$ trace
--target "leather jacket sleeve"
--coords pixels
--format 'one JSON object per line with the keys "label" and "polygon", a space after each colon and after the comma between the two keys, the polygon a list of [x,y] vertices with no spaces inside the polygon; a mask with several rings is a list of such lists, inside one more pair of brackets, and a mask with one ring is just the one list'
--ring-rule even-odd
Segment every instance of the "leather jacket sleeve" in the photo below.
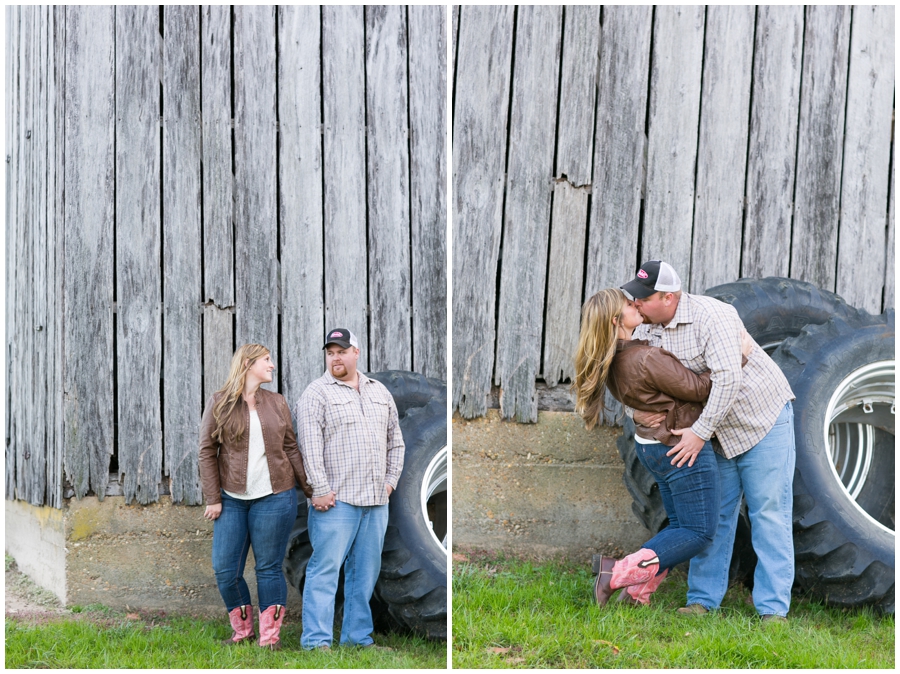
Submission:
{"label": "leather jacket sleeve", "polygon": [[653,387],[677,400],[682,400],[694,402],[706,402],[711,388],[710,372],[706,371],[698,375],[684,365],[669,351],[662,349],[652,349],[647,352],[644,364],[645,375],[648,381]]}
{"label": "leather jacket sleeve", "polygon": [[199,436],[199,466],[202,491],[208,505],[214,505],[221,502],[220,483],[218,464],[219,443],[213,439],[212,434],[215,429],[215,421],[213,412],[216,396],[212,395],[208,401],[202,417]]}

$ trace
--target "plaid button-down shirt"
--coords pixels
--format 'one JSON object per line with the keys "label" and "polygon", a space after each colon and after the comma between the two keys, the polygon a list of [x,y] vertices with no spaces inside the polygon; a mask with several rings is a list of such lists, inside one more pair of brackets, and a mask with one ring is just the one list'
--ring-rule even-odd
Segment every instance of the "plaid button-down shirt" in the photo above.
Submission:
{"label": "plaid button-down shirt", "polygon": [[667,324],[642,324],[635,329],[633,339],[649,339],[651,346],[661,347],[671,352],[688,368],[698,374],[709,369],[711,373],[712,388],[703,412],[691,430],[701,438],[708,440],[715,435],[713,447],[726,458],[733,458],[750,450],[770,431],[787,401],[794,400],[794,395],[784,375],[771,358],[757,344],[753,349],[745,366],[741,368],[741,344],[740,331],[743,325],[735,309],[731,306],[713,298],[682,293],[674,318]]}
{"label": "plaid button-down shirt", "polygon": [[297,436],[309,483],[313,487],[313,497],[324,496],[334,491],[336,500],[355,506],[371,506],[388,504],[385,483],[395,489],[403,467],[405,450],[394,400],[383,384],[359,372],[359,390],[326,372],[323,376],[311,382],[295,405],[294,414],[297,421]]}

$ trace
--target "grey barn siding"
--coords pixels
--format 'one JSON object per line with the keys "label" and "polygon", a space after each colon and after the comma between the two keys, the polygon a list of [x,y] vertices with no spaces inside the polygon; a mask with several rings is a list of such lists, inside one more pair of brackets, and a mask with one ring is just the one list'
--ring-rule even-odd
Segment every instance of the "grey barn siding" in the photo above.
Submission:
{"label": "grey barn siding", "polygon": [[347,326],[360,336],[362,370],[407,369],[446,379],[446,58],[448,11],[438,7],[181,6],[123,7],[12,7],[6,7],[7,285],[6,497],[59,508],[68,496],[123,494],[127,502],[150,503],[166,492],[178,503],[201,503],[197,458],[199,421],[206,398],[224,382],[234,348],[248,340],[269,346],[279,367],[272,385],[292,402],[325,367],[321,347],[326,326]]}
{"label": "grey barn siding", "polygon": [[[892,121],[894,109],[894,9],[890,6],[801,7],[659,6],[486,7],[461,5],[453,8],[453,213],[453,406],[465,419],[480,416],[497,403],[504,418],[536,422],[538,406],[565,407],[582,302],[597,290],[628,281],[642,261],[660,257],[674,264],[690,293],[743,277],[787,276],[815,283],[874,313],[894,305],[894,218]],[[559,11],[562,23],[547,26],[536,17]]]}

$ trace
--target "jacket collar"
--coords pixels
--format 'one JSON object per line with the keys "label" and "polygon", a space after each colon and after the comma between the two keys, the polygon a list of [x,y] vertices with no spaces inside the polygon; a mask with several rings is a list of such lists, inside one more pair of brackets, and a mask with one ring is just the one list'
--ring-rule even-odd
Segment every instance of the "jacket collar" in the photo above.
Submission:
{"label": "jacket collar", "polygon": [[650,340],[638,339],[633,339],[629,340],[617,339],[616,351],[617,353],[636,346],[648,345]]}

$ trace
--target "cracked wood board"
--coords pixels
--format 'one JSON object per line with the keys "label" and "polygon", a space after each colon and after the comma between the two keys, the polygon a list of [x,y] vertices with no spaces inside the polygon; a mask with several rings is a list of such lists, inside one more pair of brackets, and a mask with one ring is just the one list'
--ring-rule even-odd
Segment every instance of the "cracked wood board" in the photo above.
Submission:
{"label": "cracked wood board", "polygon": [[364,372],[369,370],[367,298],[366,279],[369,272],[366,247],[366,182],[364,9],[358,6],[322,6],[325,205],[324,213],[325,305],[325,319],[326,331],[336,327],[348,328],[357,336],[361,353],[359,365]]}
{"label": "cracked wood board", "polygon": [[617,287],[633,276],[637,267],[637,251],[646,146],[644,127],[646,115],[652,9],[648,7],[626,6],[606,7],[604,11],[600,46],[601,50],[597,116],[595,129],[592,203],[587,244],[588,248],[584,299],[607,287]]}
{"label": "cracked wood board", "polygon": [[[236,6],[234,10],[234,84],[235,246],[239,254],[235,259],[235,294],[236,344],[257,343],[269,348],[273,363],[278,363],[278,314],[280,302],[277,221],[277,168],[276,151],[277,139],[276,94],[275,11],[273,6]],[[272,383],[262,385],[267,389],[278,390],[278,373]]]}
{"label": "cracked wood board", "polygon": [[233,195],[231,93],[231,10],[229,6],[207,5],[201,7],[201,56],[202,158],[203,291],[203,355],[204,359],[203,396],[204,401],[226,381],[233,349],[233,317],[234,291]]}
{"label": "cracked wood board", "polygon": [[494,318],[505,170],[507,123],[514,9],[510,6],[466,6],[459,11],[459,46],[456,66],[458,81],[466,84],[457,88],[455,96],[453,159],[453,357],[453,405],[466,419],[482,415],[486,412],[493,366],[495,329]]}
{"label": "cracked wood board", "polygon": [[445,9],[441,6],[410,5],[408,9],[409,37],[409,80],[411,229],[412,275],[412,370],[447,381],[447,316],[446,167],[447,106],[446,95],[446,49],[447,43]]}
{"label": "cracked wood board", "polygon": [[368,366],[371,371],[412,369],[411,348],[410,228],[408,128],[407,19],[405,6],[367,6],[365,11],[366,135],[366,165],[368,217],[368,258],[369,262],[368,303],[372,309],[369,321],[370,339]]}
{"label": "cracked wood board", "polygon": [[307,385],[323,373],[322,339],[325,332],[323,287],[324,281],[323,230],[322,144],[321,123],[320,8],[316,6],[287,5],[279,7],[279,70],[278,75],[281,160],[279,165],[281,197],[280,209],[282,273],[282,392],[291,408]]}
{"label": "cracked wood board", "polygon": [[574,357],[579,335],[584,269],[584,263],[593,144],[593,125],[597,90],[596,83],[599,62],[600,6],[574,6],[566,8],[562,51],[561,82],[558,122],[557,152],[551,221],[544,340],[543,372],[545,381],[551,387],[566,379],[574,379]]}
{"label": "cracked wood board", "polygon": [[656,259],[668,261],[680,275],[685,290],[696,291],[691,282],[691,237],[695,188],[695,170],[697,151],[705,8],[661,6],[655,9],[652,64],[650,75],[649,128],[645,206],[642,234],[641,261]]}
{"label": "cracked wood board", "polygon": [[113,259],[109,253],[113,244],[113,217],[115,88],[114,67],[115,9],[111,7],[69,7],[66,12],[66,89],[65,240],[66,244],[65,323],[66,372],[65,381],[66,448],[65,471],[80,499],[90,490],[103,495],[108,480],[110,456],[113,452],[113,345],[112,341]]}
{"label": "cracked wood board", "polygon": [[693,243],[691,251],[691,286],[695,292],[733,280],[740,265],[746,163],[755,11],[752,6],[708,6],[706,23],[697,168],[693,222]]}
{"label": "cracked wood board", "polygon": [[840,186],[844,138],[851,13],[850,6],[808,6],[805,12],[805,30],[802,66],[796,178],[793,220],[790,277],[810,282],[825,290],[834,291],[841,193]]}
{"label": "cracked wood board", "polygon": [[163,72],[165,97],[165,122],[163,131],[164,199],[163,221],[164,237],[164,393],[164,473],[169,476],[172,501],[193,505],[202,503],[198,459],[199,427],[203,402],[201,367],[183,367],[184,363],[202,363],[201,296],[201,127],[196,123],[200,118],[200,9],[194,6],[172,6],[164,12]]}
{"label": "cracked wood board", "polygon": [[558,6],[523,7],[518,8],[512,95],[503,240],[503,259],[500,276],[500,295],[495,383],[501,387],[501,410],[504,417],[533,423],[538,419],[534,380],[539,370],[551,205],[551,181],[555,141],[559,65],[562,23],[562,8]]}
{"label": "cracked wood board", "polygon": [[753,74],[746,196],[747,200],[740,277],[789,276],[791,227],[797,139],[797,118],[799,108],[803,21],[803,7],[773,6],[762,6],[757,9],[756,44],[753,59]]}

